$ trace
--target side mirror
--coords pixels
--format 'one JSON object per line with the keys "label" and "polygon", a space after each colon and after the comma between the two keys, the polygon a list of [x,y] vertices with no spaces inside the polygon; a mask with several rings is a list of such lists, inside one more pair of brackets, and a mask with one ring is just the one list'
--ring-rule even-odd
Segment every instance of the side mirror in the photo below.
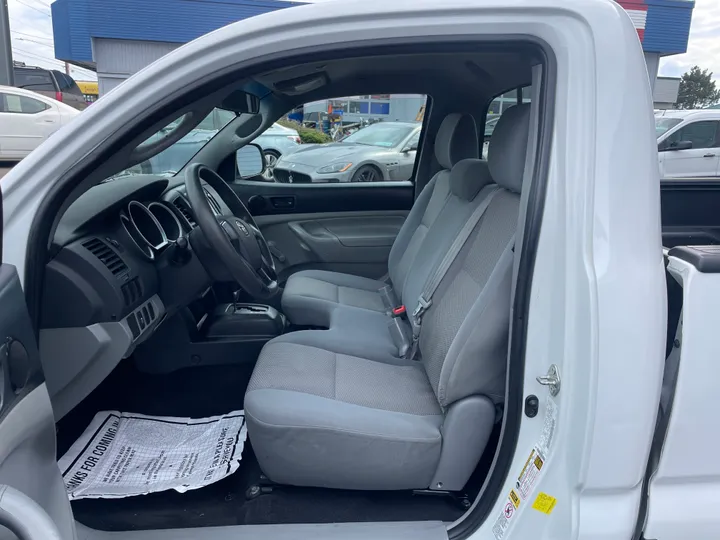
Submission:
{"label": "side mirror", "polygon": [[662,150],[669,151],[688,150],[693,148],[693,143],[690,141],[684,140],[686,141],[679,141],[668,144],[663,147]]}
{"label": "side mirror", "polygon": [[408,153],[412,151],[416,151],[418,147],[418,143],[410,143],[402,149],[401,153]]}
{"label": "side mirror", "polygon": [[240,179],[252,178],[261,175],[264,171],[266,166],[264,156],[260,147],[255,144],[249,144],[237,150],[236,155],[236,161]]}

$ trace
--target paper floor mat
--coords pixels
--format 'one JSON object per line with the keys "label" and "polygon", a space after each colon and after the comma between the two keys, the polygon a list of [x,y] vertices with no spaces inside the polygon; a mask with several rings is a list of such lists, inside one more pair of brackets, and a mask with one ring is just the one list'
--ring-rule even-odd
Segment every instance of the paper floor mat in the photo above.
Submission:
{"label": "paper floor mat", "polygon": [[225,478],[239,468],[243,448],[247,433],[243,411],[236,411],[220,416],[198,419],[150,416],[114,411],[104,411],[96,414],[91,423],[81,436],[58,462],[70,499],[95,498],[120,498],[173,489],[181,493],[193,489],[197,489]]}

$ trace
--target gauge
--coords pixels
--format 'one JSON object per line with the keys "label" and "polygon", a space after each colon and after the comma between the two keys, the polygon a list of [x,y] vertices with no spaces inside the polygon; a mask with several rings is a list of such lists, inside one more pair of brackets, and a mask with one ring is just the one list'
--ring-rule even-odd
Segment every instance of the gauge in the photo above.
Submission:
{"label": "gauge", "polygon": [[150,210],[142,204],[136,201],[131,201],[128,206],[128,215],[145,244],[155,251],[160,250],[168,244],[168,240],[164,230],[159,222]]}
{"label": "gauge", "polygon": [[173,211],[171,210],[164,204],[153,202],[148,205],[148,209],[159,223],[165,235],[166,240],[173,242],[177,240],[182,234],[183,230],[180,222]]}
{"label": "gauge", "polygon": [[154,252],[145,241],[143,237],[139,232],[133,222],[125,215],[121,213],[120,220],[121,218],[121,223],[125,231],[130,238],[143,255],[150,260],[154,260]]}

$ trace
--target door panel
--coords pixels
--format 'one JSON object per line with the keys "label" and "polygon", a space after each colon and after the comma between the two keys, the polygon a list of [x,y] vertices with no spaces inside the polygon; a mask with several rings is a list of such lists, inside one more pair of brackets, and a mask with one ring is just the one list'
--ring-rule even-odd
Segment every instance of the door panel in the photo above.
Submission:
{"label": "door panel", "polygon": [[[12,491],[0,497],[0,525],[12,521],[2,510],[11,510],[10,500],[4,497],[28,498],[39,506],[24,504],[24,510],[35,516],[34,523],[47,522],[47,514],[57,528],[56,534],[63,538],[74,538],[74,522],[63,482],[56,462],[55,425],[50,399],[43,379],[41,364],[33,330],[26,308],[24,295],[14,267],[0,264],[0,356],[0,486],[9,486],[20,492],[20,496]],[[15,539],[14,535],[7,529],[0,526],[0,539]],[[16,516],[22,520],[27,520],[27,516]],[[54,538],[46,534],[41,538]]]}
{"label": "door panel", "polygon": [[231,185],[254,216],[273,253],[281,282],[294,272],[305,269],[319,269],[347,273],[374,278],[382,277],[387,271],[387,263],[390,249],[414,201],[414,185],[410,182],[384,182],[372,184],[289,184],[240,181]]}
{"label": "door panel", "polygon": [[305,269],[320,269],[354,274],[377,279],[387,273],[387,262],[391,247],[407,215],[407,210],[360,212],[340,212],[268,215],[255,217],[257,222],[270,246],[281,280],[286,279],[291,273]]}
{"label": "door panel", "polygon": [[353,183],[339,184],[289,184],[269,182],[238,181],[232,184],[233,188],[254,216],[303,213],[352,212],[387,210],[409,210],[414,201],[414,185],[410,182],[385,182],[362,184]]}

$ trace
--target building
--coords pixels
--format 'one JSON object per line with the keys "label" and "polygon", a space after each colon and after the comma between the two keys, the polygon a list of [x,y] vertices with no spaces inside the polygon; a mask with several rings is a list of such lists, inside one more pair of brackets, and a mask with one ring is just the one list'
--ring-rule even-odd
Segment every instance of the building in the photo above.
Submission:
{"label": "building", "polygon": [[[291,8],[298,3],[275,0],[226,0],[222,2],[211,0],[124,0],[120,2],[109,2],[105,0],[57,0],[51,5],[56,59],[97,71],[100,96],[150,63],[182,44],[218,28],[242,19],[279,9]],[[686,52],[694,1],[688,0],[616,0],[630,15],[643,47],[651,86],[656,87],[659,59],[663,56]]]}

